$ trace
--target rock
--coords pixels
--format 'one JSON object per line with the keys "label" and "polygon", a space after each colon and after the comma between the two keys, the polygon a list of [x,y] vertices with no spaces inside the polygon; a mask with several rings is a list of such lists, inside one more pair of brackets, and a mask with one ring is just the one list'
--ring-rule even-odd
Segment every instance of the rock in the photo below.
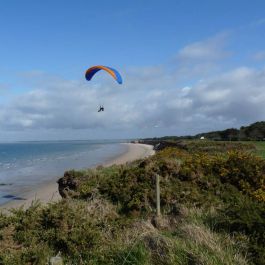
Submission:
{"label": "rock", "polygon": [[65,175],[57,181],[57,182],[59,186],[58,188],[60,195],[63,197],[61,198],[65,198],[69,197],[69,192],[71,193],[76,191],[78,186],[79,182],[71,173],[72,172],[67,171],[63,174]]}
{"label": "rock", "polygon": [[49,263],[51,265],[63,265],[63,259],[61,257],[57,256],[53,257],[51,257]]}

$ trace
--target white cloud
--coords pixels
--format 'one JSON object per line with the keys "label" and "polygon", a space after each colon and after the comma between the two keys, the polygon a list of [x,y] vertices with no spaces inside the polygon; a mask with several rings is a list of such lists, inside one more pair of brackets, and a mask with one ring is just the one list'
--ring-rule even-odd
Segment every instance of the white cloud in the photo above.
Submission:
{"label": "white cloud", "polygon": [[216,74],[222,70],[222,65],[221,63],[231,55],[231,51],[226,48],[228,40],[230,34],[227,32],[224,33],[221,33],[214,36],[205,40],[198,41],[187,45],[179,50],[175,58],[173,66],[174,70],[174,75],[185,84],[185,82],[193,81],[199,79],[203,79],[210,76]]}
{"label": "white cloud", "polygon": [[228,53],[224,51],[224,47],[228,36],[229,35],[227,33],[219,34],[211,38],[193,43],[186,46],[179,51],[176,58],[185,61],[195,61],[197,60],[202,61],[200,60],[207,61],[213,61],[217,60],[222,59],[225,57],[227,57]]}

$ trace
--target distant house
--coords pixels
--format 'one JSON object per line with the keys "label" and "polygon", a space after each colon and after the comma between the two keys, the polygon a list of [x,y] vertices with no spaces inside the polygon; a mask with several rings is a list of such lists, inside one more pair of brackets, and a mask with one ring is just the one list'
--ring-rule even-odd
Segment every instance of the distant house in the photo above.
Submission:
{"label": "distant house", "polygon": [[205,138],[206,137],[202,136],[201,135],[200,140],[204,140]]}

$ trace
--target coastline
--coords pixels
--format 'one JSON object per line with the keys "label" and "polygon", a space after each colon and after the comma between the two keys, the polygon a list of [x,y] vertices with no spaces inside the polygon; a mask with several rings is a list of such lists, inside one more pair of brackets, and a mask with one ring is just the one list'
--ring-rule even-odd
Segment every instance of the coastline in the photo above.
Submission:
{"label": "coastline", "polygon": [[[57,180],[59,177],[53,180],[43,184],[35,188],[31,191],[19,196],[23,199],[19,200],[12,200],[0,206],[0,211],[7,211],[13,208],[23,207],[28,208],[34,201],[38,200],[42,203],[46,204],[51,202],[55,202],[61,199],[61,197],[59,194]],[[153,146],[144,144],[128,143],[121,143],[127,145],[127,149],[126,152],[119,156],[113,158],[99,165],[106,166],[110,166],[116,164],[118,165],[127,163],[132,161],[150,156],[154,154]]]}

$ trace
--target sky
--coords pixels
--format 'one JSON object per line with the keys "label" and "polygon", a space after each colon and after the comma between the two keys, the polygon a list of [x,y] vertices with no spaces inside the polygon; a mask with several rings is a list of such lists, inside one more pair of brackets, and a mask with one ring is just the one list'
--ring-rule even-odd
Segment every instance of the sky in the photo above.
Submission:
{"label": "sky", "polygon": [[[195,1],[187,0],[117,1],[49,0],[43,1],[31,0],[0,1],[0,141],[84,139],[121,139],[174,135],[192,135],[197,133],[228,128],[235,128],[265,119],[265,2],[261,0],[248,1],[244,0],[207,0]],[[123,84],[119,85],[107,74],[101,71],[89,82],[85,80],[84,74],[87,68],[94,65],[105,65],[113,67],[119,71],[123,78]],[[98,114],[97,110],[100,104],[104,105],[105,111]]]}

